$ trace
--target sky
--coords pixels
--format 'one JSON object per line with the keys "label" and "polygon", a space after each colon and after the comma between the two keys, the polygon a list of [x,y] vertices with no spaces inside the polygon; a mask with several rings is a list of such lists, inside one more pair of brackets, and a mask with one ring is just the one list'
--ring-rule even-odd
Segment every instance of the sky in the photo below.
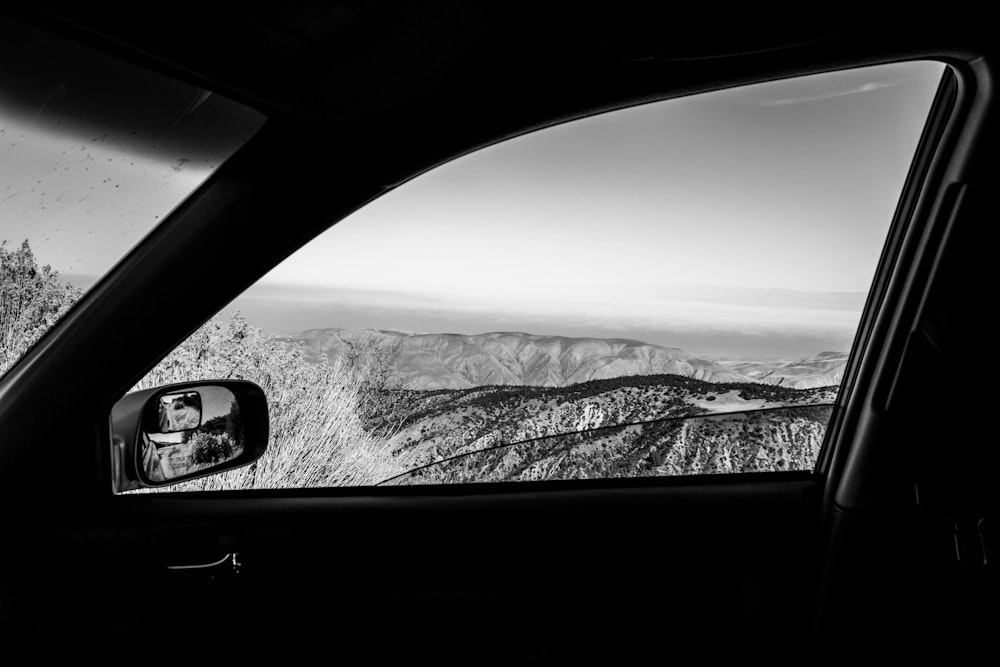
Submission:
{"label": "sky", "polygon": [[414,179],[343,220],[279,266],[229,307],[279,334],[324,327],[383,328],[421,332],[479,333],[501,329],[576,336],[626,337],[728,357],[794,357],[850,347],[901,189],[943,68],[937,63],[908,63],[826,74],[659,102],[552,127],[464,156]]}
{"label": "sky", "polygon": [[[241,311],[252,324],[278,334],[333,327],[473,334],[499,330],[558,335],[631,338],[729,358],[793,357],[849,348],[898,197],[943,67],[933,63],[903,63],[782,81],[649,104],[547,128],[456,159],[408,182],[331,227],[222,311]],[[0,64],[15,62],[26,48],[38,49],[33,80],[15,80],[0,91],[0,239],[15,245],[28,238],[37,257],[82,286],[104,273],[259,127],[263,119],[233,102],[46,39],[16,32],[0,21]],[[101,60],[100,67],[73,67],[86,58]]]}

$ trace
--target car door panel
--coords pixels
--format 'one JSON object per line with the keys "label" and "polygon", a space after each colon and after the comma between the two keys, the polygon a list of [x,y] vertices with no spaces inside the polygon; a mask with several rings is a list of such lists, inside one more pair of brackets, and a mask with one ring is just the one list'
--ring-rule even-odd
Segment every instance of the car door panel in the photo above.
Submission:
{"label": "car door panel", "polygon": [[[52,553],[87,553],[90,559],[72,565],[89,569],[85,584],[70,573],[29,582],[11,592],[14,608],[31,610],[28,620],[73,618],[78,630],[114,615],[123,628],[145,624],[145,616],[121,616],[121,608],[143,600],[165,618],[182,618],[193,626],[239,627],[247,615],[267,617],[272,632],[336,626],[345,645],[375,638],[382,632],[419,635],[446,631],[455,645],[475,647],[483,630],[513,624],[536,646],[555,648],[587,626],[594,634],[593,648],[609,648],[633,634],[669,632],[706,640],[722,631],[735,642],[771,631],[776,621],[784,632],[803,639],[810,631],[807,614],[789,614],[789,607],[807,609],[816,578],[811,569],[818,543],[819,483],[808,474],[788,476],[762,475],[760,480],[701,479],[695,483],[641,486],[585,485],[531,491],[489,484],[483,489],[436,488],[401,494],[263,497],[237,493],[203,496],[124,495],[113,499],[101,522],[54,525],[48,535]],[[166,566],[212,564],[216,567],[171,569]],[[40,544],[39,535],[22,537]],[[55,561],[47,572],[60,572]]]}

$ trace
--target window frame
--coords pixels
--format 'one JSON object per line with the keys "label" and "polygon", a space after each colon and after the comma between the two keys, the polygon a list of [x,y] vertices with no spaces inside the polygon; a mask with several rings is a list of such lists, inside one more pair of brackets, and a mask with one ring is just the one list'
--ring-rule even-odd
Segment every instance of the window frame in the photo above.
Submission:
{"label": "window frame", "polygon": [[918,219],[918,205],[928,206],[921,199],[928,190],[933,190],[942,177],[939,155],[950,148],[958,115],[966,107],[967,97],[960,74],[951,63],[944,62],[945,68],[907,174],[880,256],[845,369],[835,411],[827,430],[825,441],[816,464],[816,472],[825,478],[831,471],[842,432],[849,432],[857,414],[851,414],[851,398],[857,393],[862,393],[865,384],[863,366],[871,357],[880,355],[885,340],[886,316],[895,306],[896,294],[892,293],[893,282],[900,280],[900,273],[907,271],[912,259],[914,239],[922,233],[931,221]]}
{"label": "window frame", "polygon": [[[942,152],[952,147],[948,142],[961,126],[961,111],[967,111],[969,97],[968,78],[955,64],[938,55],[872,62],[799,74],[789,78],[803,77],[836,71],[914,61],[934,61],[943,64],[942,76],[908,170],[882,249],[849,354],[844,374],[814,467],[811,471],[779,471],[763,473],[742,473],[536,481],[482,482],[388,486],[301,487],[176,492],[173,497],[232,497],[277,495],[281,497],[345,497],[349,496],[490,494],[498,492],[664,487],[758,481],[762,483],[814,481],[824,484],[844,461],[836,455],[849,447],[848,437],[858,421],[857,414],[866,383],[859,379],[866,363],[877,363],[871,357],[885,355],[877,343],[879,331],[896,296],[891,293],[891,282],[901,280],[899,273],[908,269],[916,237],[926,232],[931,220],[917,226],[911,224],[923,196],[941,178],[939,162]],[[390,190],[446,163],[495,144],[559,124],[644,104],[668,101],[677,97],[669,96],[595,111],[543,127],[529,128],[449,158],[394,184]],[[702,94],[749,85],[740,83],[693,93]],[[776,82],[779,78],[758,80],[753,83]],[[308,245],[312,236],[292,251]],[[685,419],[696,419],[706,415],[694,415]],[[368,200],[361,208],[377,197]]]}

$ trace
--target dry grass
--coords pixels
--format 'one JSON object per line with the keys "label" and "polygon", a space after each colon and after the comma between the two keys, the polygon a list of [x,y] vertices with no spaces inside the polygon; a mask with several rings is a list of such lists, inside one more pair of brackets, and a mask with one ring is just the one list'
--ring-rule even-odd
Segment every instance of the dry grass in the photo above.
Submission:
{"label": "dry grass", "polygon": [[[269,401],[270,441],[264,457],[248,467],[163,488],[168,491],[371,485],[410,468],[409,461],[393,456],[386,441],[393,434],[383,426],[377,433],[364,427],[359,415],[381,411],[380,385],[386,378],[384,364],[379,366],[380,355],[358,355],[347,364],[341,359],[332,365],[306,363],[300,350],[286,348],[236,314],[228,323],[214,318],[198,330],[155,367],[134,387],[134,391],[172,383],[216,379],[247,379],[260,385]],[[82,292],[61,281],[58,274],[48,266],[39,266],[27,241],[13,251],[0,242],[0,376],[16,363],[80,296]]]}
{"label": "dry grass", "polygon": [[411,462],[393,454],[387,442],[392,433],[366,431],[359,417],[372,397],[370,377],[376,370],[355,362],[349,369],[340,359],[331,364],[309,364],[298,349],[287,349],[236,315],[227,324],[215,319],[207,323],[153,369],[132,390],[138,390],[175,382],[227,378],[252,380],[263,389],[269,404],[271,434],[268,448],[263,457],[250,466],[163,488],[167,491],[183,491],[321,487],[371,485],[409,469]]}

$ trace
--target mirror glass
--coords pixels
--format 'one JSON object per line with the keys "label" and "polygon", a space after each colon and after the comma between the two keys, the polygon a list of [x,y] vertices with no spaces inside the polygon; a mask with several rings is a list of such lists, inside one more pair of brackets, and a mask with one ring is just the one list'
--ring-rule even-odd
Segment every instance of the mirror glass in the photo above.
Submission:
{"label": "mirror glass", "polygon": [[147,478],[154,482],[167,481],[216,468],[239,457],[244,452],[244,434],[238,401],[230,390],[222,386],[204,385],[180,392],[162,395],[156,402],[158,431],[145,430],[142,435],[142,466]]}

